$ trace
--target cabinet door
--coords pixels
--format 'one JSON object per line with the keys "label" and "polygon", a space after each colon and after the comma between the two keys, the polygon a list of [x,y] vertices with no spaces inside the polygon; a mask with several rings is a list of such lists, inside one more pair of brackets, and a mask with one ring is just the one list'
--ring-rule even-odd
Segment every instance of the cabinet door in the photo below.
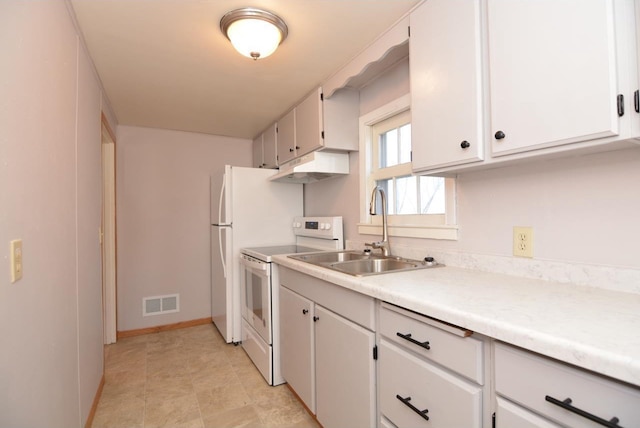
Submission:
{"label": "cabinet door", "polygon": [[277,123],[274,123],[262,133],[263,139],[263,168],[275,168],[278,166],[277,159]]}
{"label": "cabinet door", "polygon": [[492,154],[502,155],[604,137],[618,135],[617,96],[617,81],[613,0],[488,0],[488,24]]}
{"label": "cabinet door", "polygon": [[253,157],[252,166],[255,168],[259,168],[263,167],[263,137],[261,133],[260,135],[253,140]]}
{"label": "cabinet door", "polygon": [[321,88],[312,93],[296,107],[296,144],[297,156],[300,156],[322,147],[322,141],[321,134],[323,127],[322,105],[321,96]]}
{"label": "cabinet door", "polygon": [[293,109],[279,120],[277,126],[277,147],[278,165],[281,165],[289,160],[293,159],[295,156],[295,120],[296,114],[295,109]]}
{"label": "cabinet door", "polygon": [[372,353],[376,334],[320,306],[316,306],[316,332],[316,392],[317,418],[324,428],[343,427],[375,427],[375,367]]}
{"label": "cabinet door", "polygon": [[479,0],[429,0],[411,13],[410,64],[413,169],[417,171],[438,167],[456,165],[482,160],[483,156],[481,40]]}
{"label": "cabinet door", "polygon": [[638,50],[637,63],[637,81],[633,92],[634,98],[632,115],[634,116],[633,123],[633,134],[637,136],[640,135],[640,0],[635,0],[635,6],[636,42],[636,49]]}
{"label": "cabinet door", "polygon": [[313,302],[284,287],[280,287],[280,330],[281,364],[282,376],[310,410],[315,413],[315,392],[313,346]]}

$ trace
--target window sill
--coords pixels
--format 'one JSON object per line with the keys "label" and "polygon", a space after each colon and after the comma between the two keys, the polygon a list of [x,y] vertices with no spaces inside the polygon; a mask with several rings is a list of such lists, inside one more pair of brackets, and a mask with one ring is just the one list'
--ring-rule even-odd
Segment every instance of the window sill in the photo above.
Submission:
{"label": "window sill", "polygon": [[[388,225],[388,232],[390,236],[399,237],[421,238],[445,240],[458,240],[458,226],[456,225],[425,226],[405,225]],[[382,235],[382,227],[383,226],[365,223],[358,223],[358,231],[361,234],[376,235]]]}

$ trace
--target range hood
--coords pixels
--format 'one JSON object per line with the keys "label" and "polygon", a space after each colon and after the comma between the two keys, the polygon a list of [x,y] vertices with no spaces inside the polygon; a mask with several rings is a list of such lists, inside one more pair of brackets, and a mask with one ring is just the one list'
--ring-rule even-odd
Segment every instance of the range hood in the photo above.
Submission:
{"label": "range hood", "polygon": [[282,164],[278,173],[270,177],[270,181],[275,181],[295,183],[311,183],[337,176],[349,174],[349,153],[343,153],[319,151],[315,151],[302,156]]}

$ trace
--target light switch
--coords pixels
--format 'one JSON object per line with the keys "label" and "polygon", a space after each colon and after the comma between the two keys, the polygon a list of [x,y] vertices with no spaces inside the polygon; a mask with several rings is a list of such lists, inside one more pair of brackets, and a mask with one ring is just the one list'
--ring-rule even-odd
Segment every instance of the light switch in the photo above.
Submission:
{"label": "light switch", "polygon": [[11,282],[13,283],[17,281],[22,278],[23,272],[23,262],[22,243],[22,239],[10,241],[10,247],[11,269]]}

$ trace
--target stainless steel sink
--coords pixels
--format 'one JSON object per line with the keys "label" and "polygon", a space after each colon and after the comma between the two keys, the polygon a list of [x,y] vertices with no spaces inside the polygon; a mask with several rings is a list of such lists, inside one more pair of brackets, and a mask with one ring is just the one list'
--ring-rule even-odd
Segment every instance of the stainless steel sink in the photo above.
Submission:
{"label": "stainless steel sink", "polygon": [[295,255],[288,256],[291,258],[340,272],[356,276],[365,276],[382,274],[386,273],[406,271],[445,266],[428,258],[424,261],[414,260],[376,254],[369,254],[353,251],[343,251],[339,252],[329,252]]}
{"label": "stainless steel sink", "polygon": [[328,252],[294,255],[289,256],[290,258],[314,264],[329,264],[333,263],[372,258],[378,257],[374,255],[368,255],[362,252],[344,251],[338,252]]}

